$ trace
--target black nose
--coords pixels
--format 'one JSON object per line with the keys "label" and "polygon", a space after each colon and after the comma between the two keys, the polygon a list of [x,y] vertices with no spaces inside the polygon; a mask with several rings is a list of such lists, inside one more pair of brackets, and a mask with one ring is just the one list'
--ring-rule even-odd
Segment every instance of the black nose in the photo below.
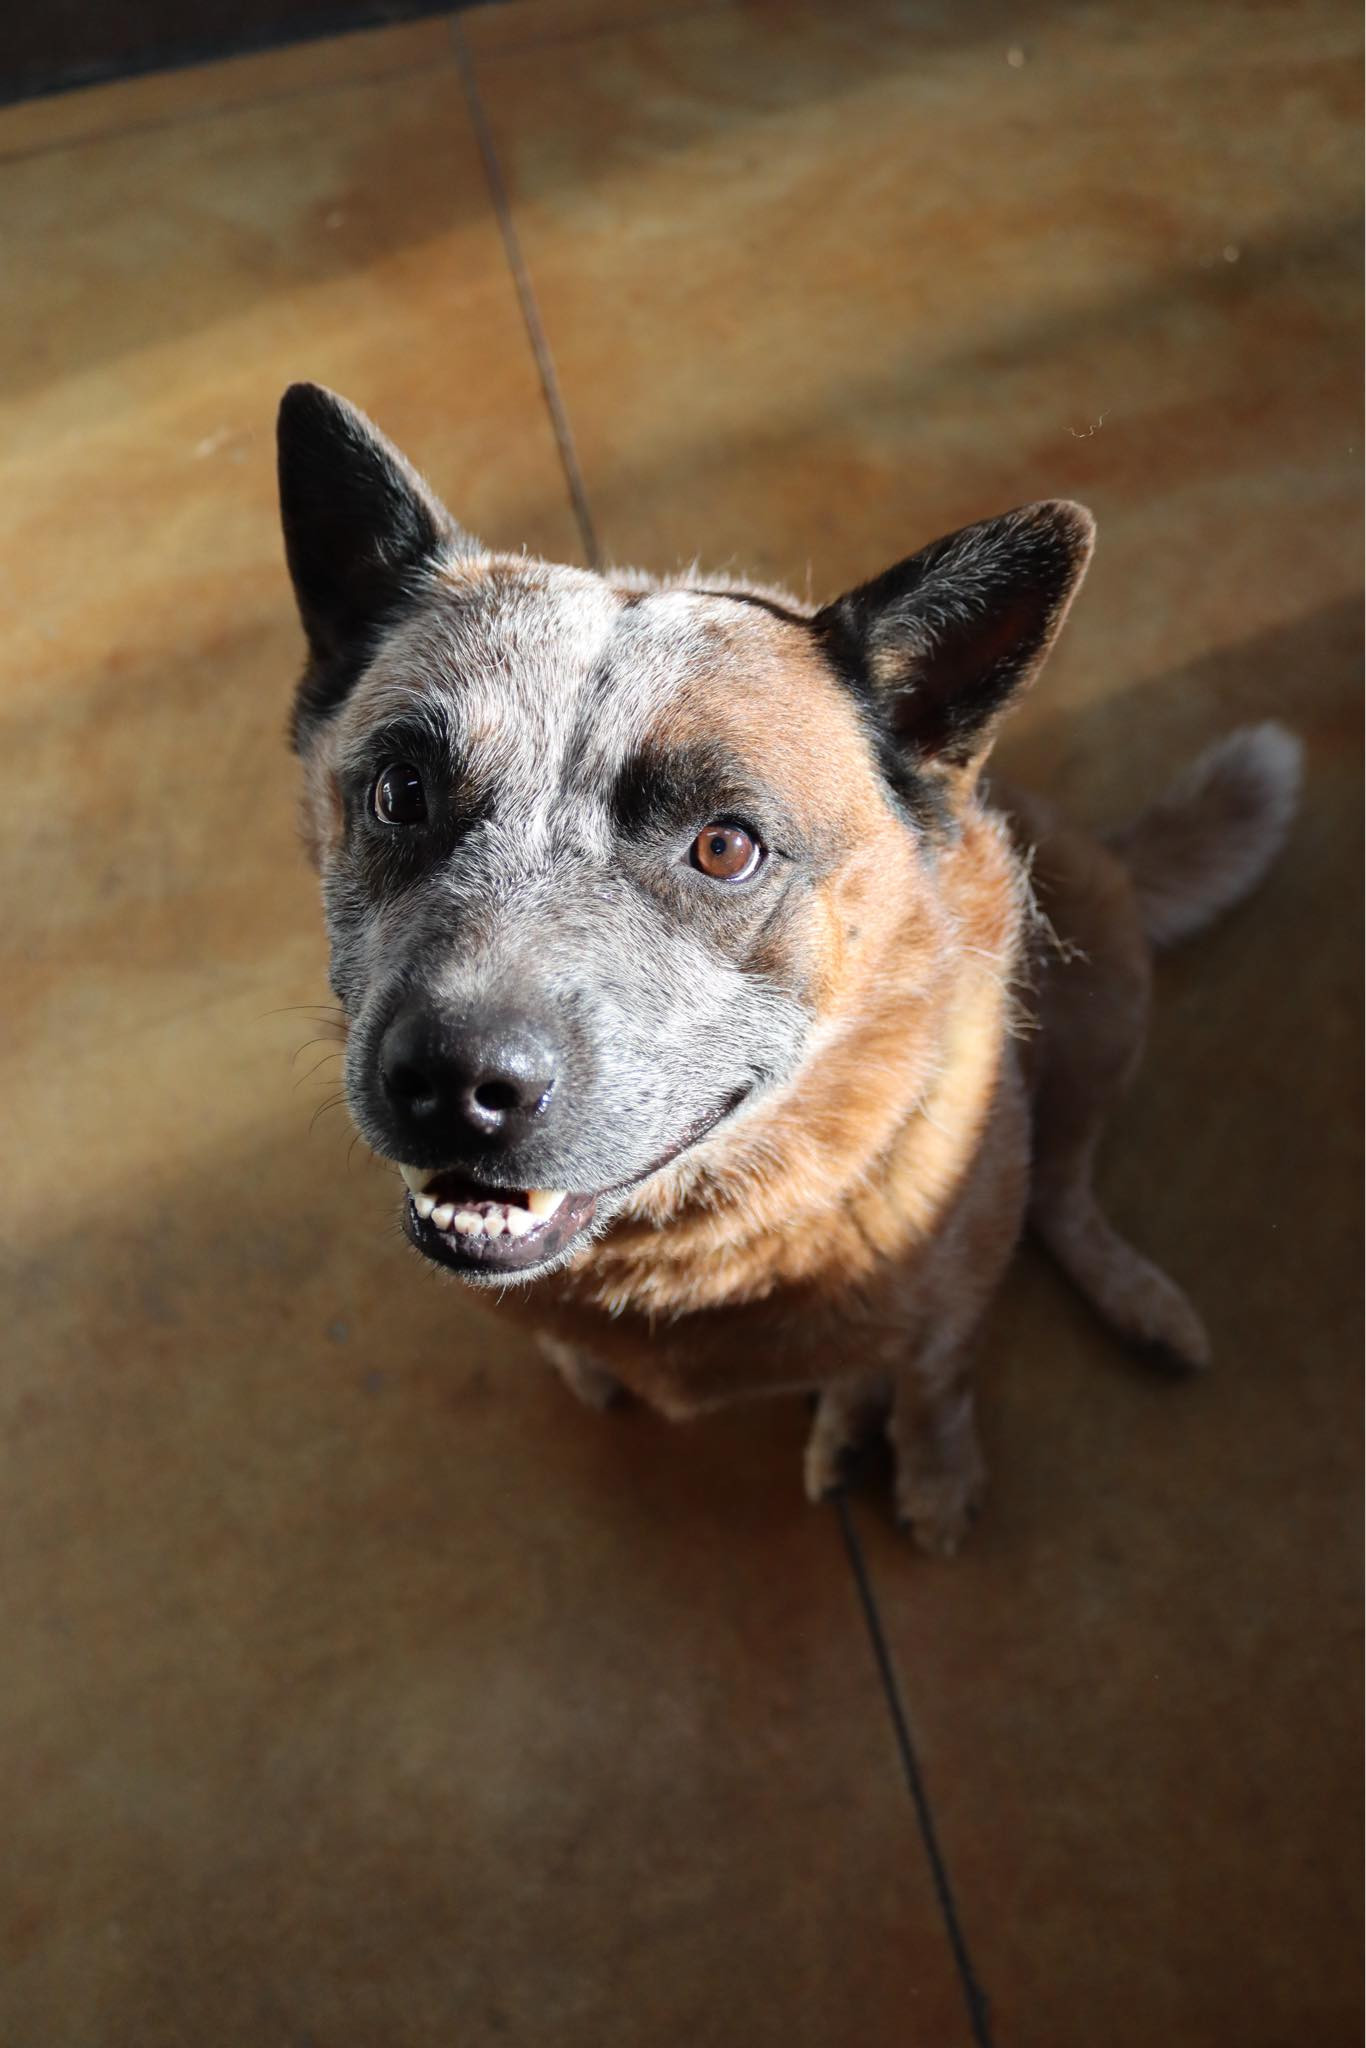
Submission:
{"label": "black nose", "polygon": [[403,1135],[416,1138],[423,1153],[436,1149],[449,1153],[451,1163],[473,1144],[507,1150],[524,1140],[546,1109],[556,1081],[556,1056],[544,1037],[523,1018],[502,1014],[472,1020],[450,1020],[416,1005],[400,1010],[384,1031],[378,1063],[385,1096]]}

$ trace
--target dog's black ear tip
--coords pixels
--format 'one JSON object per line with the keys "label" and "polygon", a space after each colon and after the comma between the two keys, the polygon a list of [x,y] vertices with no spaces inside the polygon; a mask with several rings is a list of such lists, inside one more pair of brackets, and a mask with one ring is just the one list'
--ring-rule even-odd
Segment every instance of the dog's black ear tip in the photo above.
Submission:
{"label": "dog's black ear tip", "polygon": [[283,393],[279,403],[277,416],[281,424],[300,418],[316,410],[320,400],[331,395],[321,386],[307,380],[299,380],[289,384]]}
{"label": "dog's black ear tip", "polygon": [[1096,518],[1090,507],[1076,500],[1068,499],[1048,501],[1059,522],[1070,530],[1080,539],[1090,543],[1094,542],[1097,529]]}
{"label": "dog's black ear tip", "polygon": [[318,383],[302,380],[291,383],[283,393],[277,411],[277,435],[282,443],[322,430],[333,432],[355,419],[354,408],[337,393]]}
{"label": "dog's black ear tip", "polygon": [[1088,559],[1094,548],[1097,529],[1096,519],[1089,507],[1075,500],[1060,498],[1041,500],[1021,508],[1017,516],[1022,526],[1031,526],[1044,531],[1061,542],[1074,557]]}
{"label": "dog's black ear tip", "polygon": [[276,419],[277,442],[282,455],[305,437],[316,426],[321,410],[320,401],[327,397],[322,386],[298,380],[287,387],[279,402]]}

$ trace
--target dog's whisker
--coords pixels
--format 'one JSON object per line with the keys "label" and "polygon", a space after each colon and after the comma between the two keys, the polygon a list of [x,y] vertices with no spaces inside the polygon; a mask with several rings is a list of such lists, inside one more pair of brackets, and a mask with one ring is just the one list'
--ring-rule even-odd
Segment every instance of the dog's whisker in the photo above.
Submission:
{"label": "dog's whisker", "polygon": [[361,1165],[364,1170],[379,1167],[393,1171],[393,1161],[377,1153],[364,1137],[363,1133],[356,1131],[349,1144],[346,1159],[347,1171],[351,1168],[353,1157],[358,1146],[363,1147]]}
{"label": "dog's whisker", "polygon": [[274,1017],[286,1015],[308,1015],[323,1019],[334,1019],[343,1024],[346,1020],[346,1013],[342,1007],[318,1003],[279,1006],[257,1014],[260,1022]]}
{"label": "dog's whisker", "polygon": [[345,1100],[344,1094],[336,1097],[318,1106],[310,1120],[309,1129],[310,1135],[321,1117],[344,1106]]}
{"label": "dog's whisker", "polygon": [[313,1037],[301,1044],[291,1056],[291,1066],[308,1050],[318,1045],[327,1045],[336,1047],[339,1052],[345,1049],[344,1041],[340,1041],[330,1034],[325,1033]]}
{"label": "dog's whisker", "polygon": [[292,1086],[296,1091],[304,1086],[316,1076],[324,1066],[342,1057],[342,1053],[334,1052],[323,1055],[309,1071],[293,1081]]}

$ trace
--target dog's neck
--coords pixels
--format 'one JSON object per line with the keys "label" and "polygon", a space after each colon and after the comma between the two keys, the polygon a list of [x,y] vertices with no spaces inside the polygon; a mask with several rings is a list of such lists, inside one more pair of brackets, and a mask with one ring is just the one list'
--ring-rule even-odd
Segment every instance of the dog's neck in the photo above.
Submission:
{"label": "dog's neck", "polygon": [[862,963],[854,987],[793,1082],[646,1190],[632,1209],[546,1288],[578,1306],[659,1320],[761,1300],[775,1291],[819,1284],[824,1295],[855,1289],[887,1259],[906,1264],[939,1231],[975,1159],[991,1115],[1015,1014],[1012,986],[1018,966],[1027,889],[998,819],[975,806],[940,864],[936,927],[926,933],[924,901],[887,930],[876,961]]}

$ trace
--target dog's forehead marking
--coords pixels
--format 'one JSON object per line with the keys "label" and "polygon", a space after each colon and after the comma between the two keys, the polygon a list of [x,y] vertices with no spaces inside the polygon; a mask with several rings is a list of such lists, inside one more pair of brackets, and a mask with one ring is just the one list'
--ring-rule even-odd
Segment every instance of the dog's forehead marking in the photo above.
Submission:
{"label": "dog's forehead marking", "polygon": [[741,685],[747,653],[736,651],[722,621],[714,615],[720,602],[680,589],[625,596],[614,631],[580,700],[572,743],[574,786],[607,790],[624,761],[637,752],[669,717],[684,715],[697,683],[726,669],[733,685]]}
{"label": "dog's forehead marking", "polygon": [[622,777],[642,757],[695,756],[698,745],[720,743],[739,770],[780,799],[794,828],[825,846],[848,843],[860,828],[874,830],[886,798],[852,700],[836,684],[799,616],[686,585],[634,590],[587,571],[506,559],[450,569],[427,605],[396,629],[343,716],[343,745],[388,722],[433,715],[452,736],[464,773],[488,800],[488,816],[478,838],[490,892],[509,891],[585,858],[594,864],[610,859],[619,822],[614,800]]}
{"label": "dog's forehead marking", "polygon": [[764,615],[742,611],[719,596],[679,588],[639,593],[618,589],[590,572],[518,563],[493,571],[451,572],[432,604],[394,630],[372,674],[349,708],[348,737],[409,712],[439,710],[456,733],[472,767],[528,825],[570,784],[587,799],[609,788],[616,769],[676,712],[701,711],[694,687],[709,680],[739,687],[748,666],[770,662],[772,636],[786,630]]}

